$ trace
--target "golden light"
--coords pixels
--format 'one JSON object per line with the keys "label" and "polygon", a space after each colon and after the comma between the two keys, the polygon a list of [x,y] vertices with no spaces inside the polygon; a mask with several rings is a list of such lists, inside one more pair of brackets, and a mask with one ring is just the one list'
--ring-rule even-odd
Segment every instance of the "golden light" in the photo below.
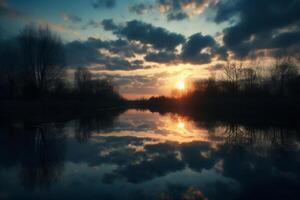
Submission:
{"label": "golden light", "polygon": [[183,122],[178,122],[177,127],[180,129],[184,129],[185,127],[185,123]]}
{"label": "golden light", "polygon": [[185,82],[183,80],[179,80],[176,84],[175,87],[179,90],[184,90],[185,88]]}

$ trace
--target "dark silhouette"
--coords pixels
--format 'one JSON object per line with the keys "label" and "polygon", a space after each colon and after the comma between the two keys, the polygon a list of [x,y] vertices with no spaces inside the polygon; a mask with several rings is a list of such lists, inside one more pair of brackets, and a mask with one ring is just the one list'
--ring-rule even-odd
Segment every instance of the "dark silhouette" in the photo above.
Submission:
{"label": "dark silhouette", "polygon": [[66,146],[66,137],[63,132],[64,124],[46,123],[44,124],[7,122],[9,123],[4,125],[1,121],[1,139],[0,137],[1,149],[4,152],[9,152],[10,157],[2,156],[1,165],[8,167],[12,165],[20,165],[19,171],[20,181],[24,187],[30,190],[34,190],[42,187],[46,187],[55,182],[58,181],[61,174],[63,172]]}
{"label": "dark silhouette", "polygon": [[283,120],[287,121],[290,120],[292,124],[297,119],[300,108],[300,76],[296,59],[290,58],[282,58],[277,61],[275,65],[264,69],[256,67],[245,67],[241,64],[233,64],[229,63],[224,67],[222,77],[217,79],[213,76],[205,80],[196,81],[192,90],[178,97],[153,97],[147,100],[136,101],[135,105],[140,108],[144,108],[162,113],[171,112],[175,112],[184,113],[185,115],[200,116],[212,117],[224,120],[232,119],[237,120],[260,120],[265,122],[269,120],[271,121],[275,118],[281,121]]}
{"label": "dark silhouette", "polygon": [[60,38],[56,34],[52,33],[48,27],[44,28],[40,27],[37,29],[31,26],[26,26],[20,34],[18,39],[20,47],[20,54],[22,70],[22,77],[24,82],[23,86],[25,95],[30,95],[30,97],[35,97],[36,94],[39,97],[51,91],[55,87],[56,83],[62,79],[64,71],[65,62],[63,44]]}
{"label": "dark silhouette", "polygon": [[80,68],[75,71],[74,78],[67,75],[65,65],[66,67],[64,45],[58,35],[54,33],[47,27],[37,27],[30,25],[24,28],[16,38],[7,40],[0,41],[0,98],[1,104],[0,109],[2,115],[6,116],[10,114],[18,113],[18,115],[35,112],[38,114],[49,113],[60,113],[64,112],[72,115],[75,110],[90,110],[121,107],[125,105],[125,101],[118,93],[113,85],[112,81],[108,79],[95,79],[90,71],[85,68]]}
{"label": "dark silhouette", "polygon": [[171,112],[178,112],[194,116],[202,113],[224,119],[232,118],[259,119],[266,120],[276,116],[286,119],[291,118],[295,119],[300,108],[299,104],[300,94],[300,78],[297,59],[289,57],[280,58],[273,66],[264,69],[256,67],[246,67],[241,64],[229,63],[224,67],[222,77],[217,79],[214,75],[206,80],[196,81],[192,90],[173,97],[153,97],[147,100],[127,101],[118,93],[110,79],[98,79],[86,68],[75,69],[74,78],[66,75],[64,46],[60,38],[48,28],[28,26],[14,39],[1,41],[0,56],[0,87],[1,115],[5,116],[16,113],[20,116],[24,113],[37,114],[64,114],[73,115],[87,113],[94,113],[104,109],[111,109],[125,107],[143,108],[162,113]]}

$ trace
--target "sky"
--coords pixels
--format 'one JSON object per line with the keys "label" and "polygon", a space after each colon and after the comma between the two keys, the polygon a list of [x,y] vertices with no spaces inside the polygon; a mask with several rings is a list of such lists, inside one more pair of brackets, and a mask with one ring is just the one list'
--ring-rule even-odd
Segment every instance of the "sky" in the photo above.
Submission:
{"label": "sky", "polygon": [[137,98],[161,95],[169,95],[179,80],[188,83],[220,73],[224,65],[229,62],[262,63],[283,56],[299,56],[300,30],[300,0],[62,0],[0,0],[0,38],[7,39],[16,36],[27,24],[47,25],[62,38],[66,52],[67,66],[70,72],[80,67],[88,67],[96,78],[110,77],[122,95],[128,98]]}

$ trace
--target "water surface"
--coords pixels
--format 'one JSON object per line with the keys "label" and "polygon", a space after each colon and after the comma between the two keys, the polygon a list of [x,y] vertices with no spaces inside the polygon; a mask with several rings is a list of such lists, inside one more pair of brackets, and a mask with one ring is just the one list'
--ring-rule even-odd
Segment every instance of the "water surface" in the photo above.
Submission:
{"label": "water surface", "polygon": [[299,129],[282,127],[255,127],[232,123],[202,122],[190,120],[186,117],[173,114],[160,115],[146,111],[129,110],[118,116],[109,116],[79,119],[66,122],[47,122],[41,123],[18,121],[0,124],[0,199],[154,199],[300,199],[300,140]]}

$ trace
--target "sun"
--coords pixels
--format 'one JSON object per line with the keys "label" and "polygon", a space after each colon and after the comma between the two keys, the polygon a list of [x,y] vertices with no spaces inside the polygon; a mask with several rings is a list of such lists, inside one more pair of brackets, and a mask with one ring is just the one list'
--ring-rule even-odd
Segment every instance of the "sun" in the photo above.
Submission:
{"label": "sun", "polygon": [[185,88],[185,84],[184,80],[180,80],[176,83],[175,87],[179,90],[184,90]]}
{"label": "sun", "polygon": [[185,123],[183,122],[178,122],[177,127],[177,128],[182,129],[186,128],[185,127]]}

